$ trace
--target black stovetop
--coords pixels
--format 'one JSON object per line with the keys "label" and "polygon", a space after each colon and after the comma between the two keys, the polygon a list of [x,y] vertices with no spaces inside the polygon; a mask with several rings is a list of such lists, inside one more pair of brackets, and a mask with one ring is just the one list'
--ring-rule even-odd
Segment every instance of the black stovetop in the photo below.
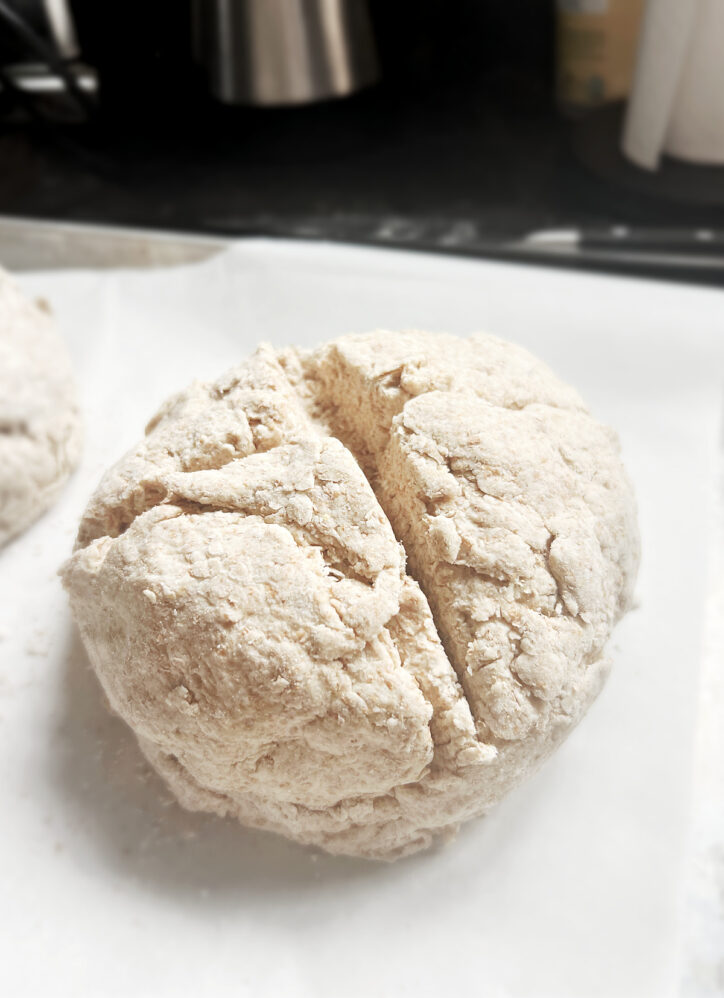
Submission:
{"label": "black stovetop", "polygon": [[[695,175],[682,199],[666,185],[623,163],[615,148],[619,122],[613,109],[574,126],[554,109],[549,65],[495,55],[483,61],[461,56],[459,73],[450,55],[441,80],[424,74],[386,72],[384,84],[350,99],[303,108],[271,110],[223,108],[200,95],[200,91],[166,86],[107,101],[97,124],[48,128],[37,122],[0,120],[0,214],[233,235],[254,234],[300,236],[506,257],[511,242],[534,230],[609,225],[724,227],[724,201],[703,197]],[[674,270],[646,269],[652,275],[721,283],[717,272],[696,275],[684,266]],[[628,271],[613,264],[603,269]]]}

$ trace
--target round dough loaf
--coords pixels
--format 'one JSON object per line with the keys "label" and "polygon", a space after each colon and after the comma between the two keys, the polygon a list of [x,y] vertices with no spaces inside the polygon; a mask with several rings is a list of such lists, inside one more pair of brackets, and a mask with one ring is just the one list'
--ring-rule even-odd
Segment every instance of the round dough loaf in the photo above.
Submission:
{"label": "round dough loaf", "polygon": [[75,552],[62,571],[83,640],[112,707],[132,726],[147,757],[186,807],[216,812],[339,853],[389,859],[423,848],[467,819],[486,812],[559,745],[598,693],[608,669],[603,649],[616,620],[629,606],[639,557],[635,505],[613,433],[593,420],[576,394],[526,351],[491,337],[382,332],[342,338],[311,353],[263,348],[215,384],[197,384],[168,402],[148,426],[144,441],[106,474],[82,518]]}
{"label": "round dough loaf", "polygon": [[79,460],[81,447],[81,424],[75,387],[67,352],[51,318],[42,307],[26,299],[6,272],[0,270],[0,546],[28,526],[55,501],[57,495]]}

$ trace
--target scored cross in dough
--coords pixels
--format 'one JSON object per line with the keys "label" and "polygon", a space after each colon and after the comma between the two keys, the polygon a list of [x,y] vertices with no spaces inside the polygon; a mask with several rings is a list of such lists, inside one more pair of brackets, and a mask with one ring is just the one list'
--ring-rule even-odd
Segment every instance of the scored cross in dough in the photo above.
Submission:
{"label": "scored cross in dough", "polygon": [[133,728],[146,755],[186,806],[216,812],[340,853],[390,859],[416,850],[491,807],[550,754],[596,696],[608,670],[603,648],[615,622],[629,606],[639,556],[634,504],[613,433],[591,419],[578,395],[526,351],[488,336],[465,340],[424,333],[376,333],[342,338],[311,353],[265,347],[214,384],[197,384],[168,402],[149,425],[144,441],[106,474],[82,518],[75,553],[62,571],[81,634],[111,705]]}

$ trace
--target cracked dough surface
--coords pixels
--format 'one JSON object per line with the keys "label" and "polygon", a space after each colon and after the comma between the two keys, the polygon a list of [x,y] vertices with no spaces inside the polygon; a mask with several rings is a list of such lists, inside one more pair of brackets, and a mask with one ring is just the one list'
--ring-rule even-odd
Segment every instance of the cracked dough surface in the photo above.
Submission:
{"label": "cracked dough surface", "polygon": [[265,347],[214,384],[196,384],[161,407],[141,443],[106,474],[83,515],[75,552],[62,571],[82,637],[110,704],[133,728],[146,755],[185,806],[217,813],[340,853],[390,859],[422,848],[490,808],[545,759],[585,712],[607,675],[604,647],[616,620],[629,608],[639,555],[635,505],[614,434],[591,418],[579,396],[526,351],[491,337],[379,332],[345,337],[309,353]]}
{"label": "cracked dough surface", "polygon": [[50,316],[43,307],[25,298],[7,273],[0,269],[0,546],[27,527],[51,505],[79,460],[81,447],[81,423],[76,393],[67,352]]}

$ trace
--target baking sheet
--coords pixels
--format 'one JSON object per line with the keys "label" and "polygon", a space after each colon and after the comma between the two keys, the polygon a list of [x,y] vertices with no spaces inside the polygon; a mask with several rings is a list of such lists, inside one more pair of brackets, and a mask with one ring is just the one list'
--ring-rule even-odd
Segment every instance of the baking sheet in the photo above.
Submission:
{"label": "baking sheet", "polygon": [[[679,977],[679,920],[689,805],[713,464],[720,428],[724,374],[724,312],[719,292],[373,250],[249,240],[208,262],[170,270],[42,273],[22,277],[27,290],[50,299],[73,352],[85,407],[87,439],[82,467],[53,511],[0,554],[0,800],[2,804],[0,959],[8,994],[94,995],[419,996],[459,993],[508,996],[661,995],[676,993]],[[324,856],[223,820],[182,812],[146,768],[126,728],[106,713],[71,622],[55,570],[69,551],[79,512],[105,466],[135,441],[160,400],[195,377],[214,377],[261,341],[303,344],[376,326],[495,332],[530,347],[581,390],[598,416],[619,428],[640,504],[644,549],[637,610],[622,623],[611,642],[615,665],[610,682],[584,722],[543,771],[483,821],[466,826],[452,845],[390,866]]]}

